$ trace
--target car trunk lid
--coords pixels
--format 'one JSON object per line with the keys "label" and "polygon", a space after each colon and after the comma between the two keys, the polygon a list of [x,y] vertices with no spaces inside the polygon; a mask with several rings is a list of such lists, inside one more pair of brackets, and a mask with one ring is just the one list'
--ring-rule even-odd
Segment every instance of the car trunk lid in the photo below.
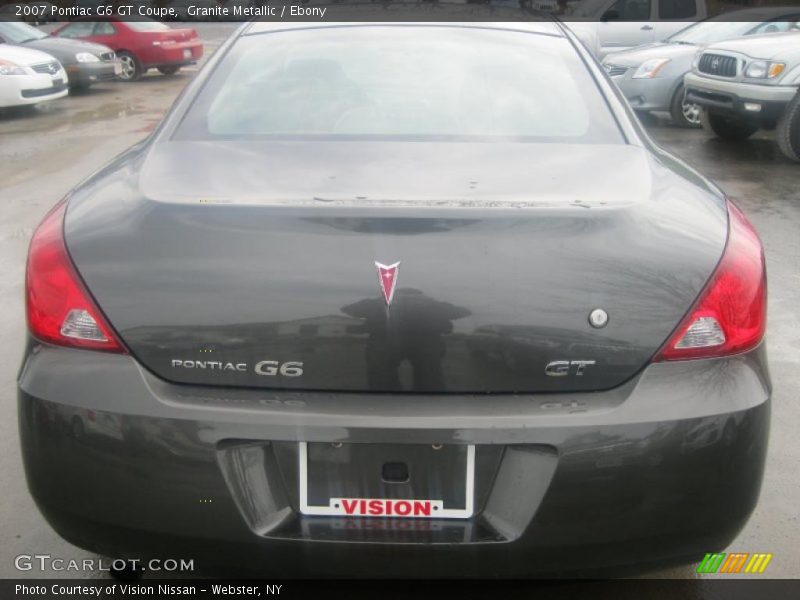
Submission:
{"label": "car trunk lid", "polygon": [[[535,392],[604,390],[620,384],[643,368],[691,306],[720,258],[726,239],[726,215],[722,199],[680,177],[646,151],[632,146],[529,144],[412,144],[224,143],[172,142],[159,145],[119,174],[101,179],[92,194],[71,201],[66,224],[67,243],[74,262],[99,304],[137,360],[157,375],[172,382],[210,385],[342,391]],[[376,264],[397,265],[391,302],[388,306]],[[598,308],[606,312],[609,321],[600,329],[589,324],[589,314]]]}
{"label": "car trunk lid", "polygon": [[152,32],[151,35],[162,43],[181,43],[189,41],[197,37],[197,34],[195,30],[191,28],[172,28],[166,31],[162,31]]}

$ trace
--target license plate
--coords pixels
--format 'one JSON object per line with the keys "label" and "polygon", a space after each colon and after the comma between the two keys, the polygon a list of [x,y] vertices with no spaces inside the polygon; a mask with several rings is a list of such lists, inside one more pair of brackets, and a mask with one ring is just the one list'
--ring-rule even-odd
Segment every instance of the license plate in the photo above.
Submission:
{"label": "license plate", "polygon": [[63,79],[61,78],[54,78],[53,77],[52,82],[53,87],[57,87],[62,85],[63,81]]}
{"label": "license plate", "polygon": [[184,59],[190,59],[192,56],[192,51],[189,49],[184,49],[183,51],[183,55]]}
{"label": "license plate", "polygon": [[[430,446],[351,444],[332,451],[331,445],[300,442],[299,447],[299,480],[300,512],[305,515],[339,517],[372,517],[402,519],[464,519],[472,517],[474,510],[474,474],[475,446],[445,446],[431,453]],[[398,483],[382,481],[379,466],[386,459],[409,461],[409,480]]]}
{"label": "license plate", "polygon": [[114,67],[114,71],[115,75],[120,75],[122,72],[122,67],[120,62],[119,61],[115,61]]}

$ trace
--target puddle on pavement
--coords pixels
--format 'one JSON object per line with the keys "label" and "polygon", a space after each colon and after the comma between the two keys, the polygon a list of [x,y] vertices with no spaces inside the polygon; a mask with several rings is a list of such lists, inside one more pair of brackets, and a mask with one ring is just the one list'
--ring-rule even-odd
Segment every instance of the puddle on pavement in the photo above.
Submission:
{"label": "puddle on pavement", "polygon": [[16,110],[0,116],[0,135],[28,134],[35,132],[61,133],[79,127],[88,125],[92,126],[99,125],[107,121],[150,113],[160,115],[163,111],[155,109],[148,109],[142,101],[125,101],[118,98],[104,103],[95,108],[76,108],[53,105],[46,105],[33,107],[23,111]]}

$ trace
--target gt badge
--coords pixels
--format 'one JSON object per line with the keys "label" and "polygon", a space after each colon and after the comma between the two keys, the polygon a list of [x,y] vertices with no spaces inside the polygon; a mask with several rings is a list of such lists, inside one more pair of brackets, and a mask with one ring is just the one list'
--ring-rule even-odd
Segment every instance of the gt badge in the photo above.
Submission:
{"label": "gt badge", "polygon": [[399,261],[389,266],[376,262],[375,263],[378,272],[380,285],[387,307],[391,304],[398,276],[398,270],[400,262]]}
{"label": "gt badge", "polygon": [[[591,360],[574,360],[570,361],[564,360],[550,361],[545,368],[546,375],[553,377],[564,377],[573,374],[577,376],[583,376],[586,369],[586,367],[595,365],[597,361]],[[571,370],[571,367],[576,367],[575,369]]]}

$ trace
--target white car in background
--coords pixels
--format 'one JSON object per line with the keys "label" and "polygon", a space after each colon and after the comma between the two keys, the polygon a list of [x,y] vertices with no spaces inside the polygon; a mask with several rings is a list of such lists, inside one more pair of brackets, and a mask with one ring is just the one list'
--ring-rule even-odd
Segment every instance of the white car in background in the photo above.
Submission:
{"label": "white car in background", "polygon": [[40,51],[7,44],[0,44],[0,107],[6,107],[35,104],[63,97],[68,94],[68,76],[60,62],[50,55]]}

